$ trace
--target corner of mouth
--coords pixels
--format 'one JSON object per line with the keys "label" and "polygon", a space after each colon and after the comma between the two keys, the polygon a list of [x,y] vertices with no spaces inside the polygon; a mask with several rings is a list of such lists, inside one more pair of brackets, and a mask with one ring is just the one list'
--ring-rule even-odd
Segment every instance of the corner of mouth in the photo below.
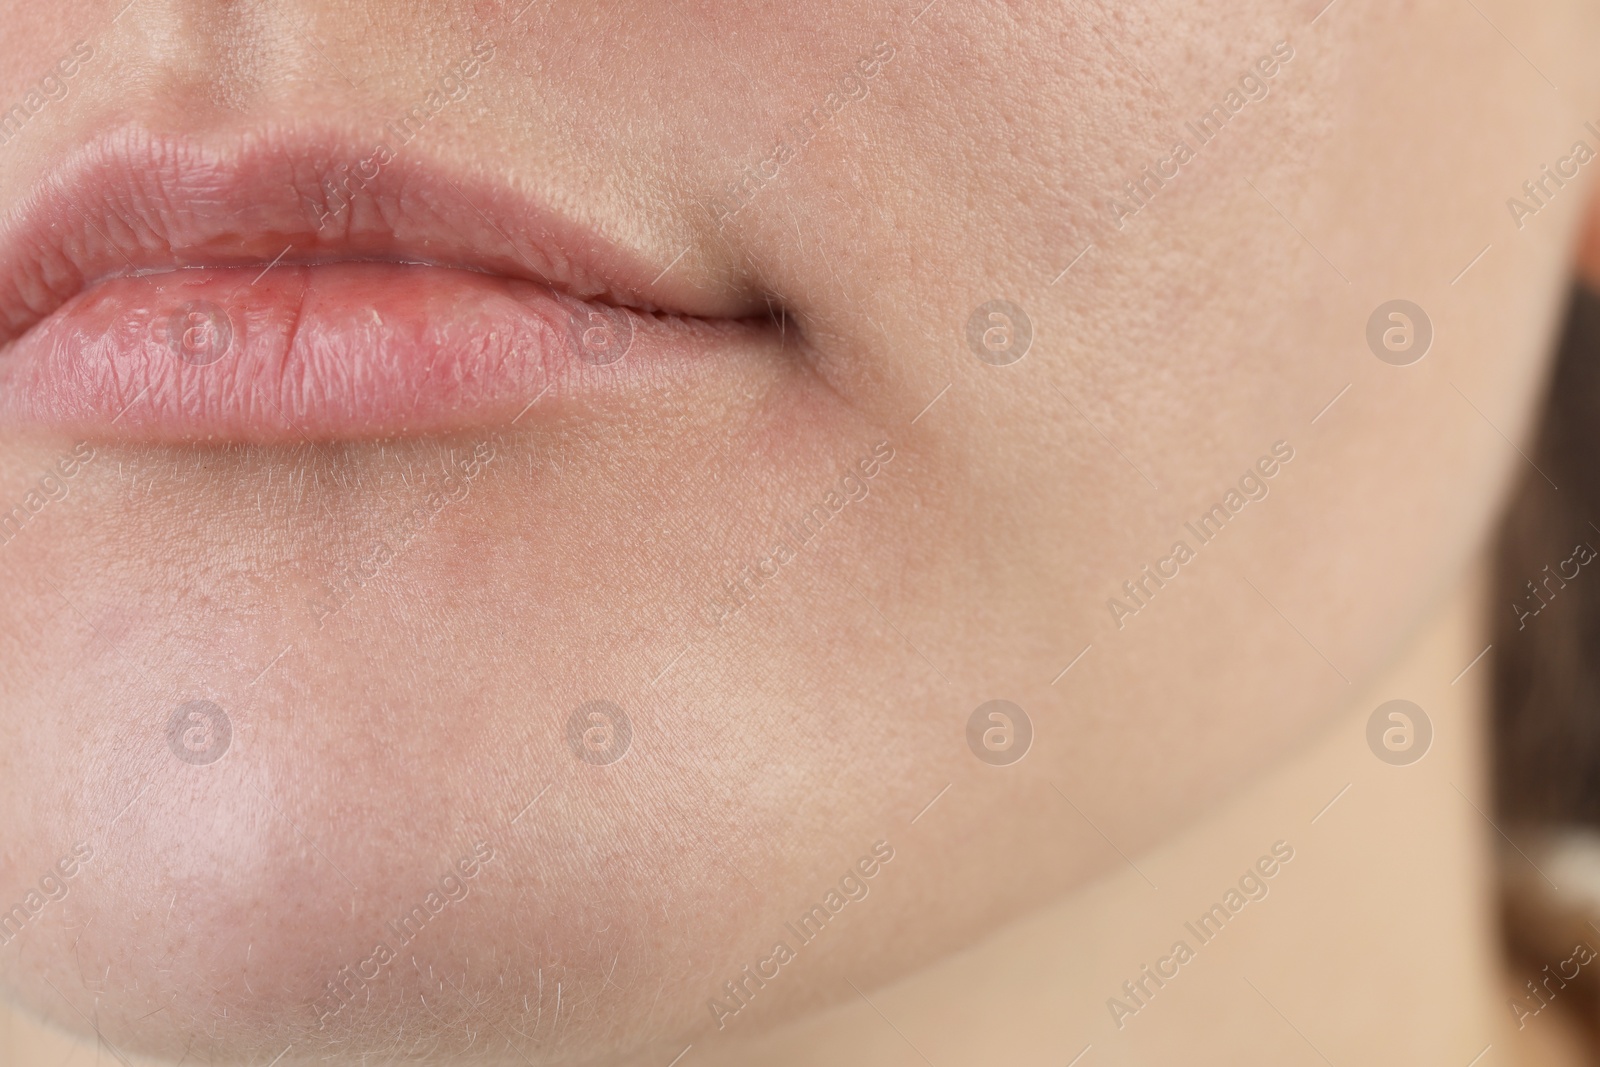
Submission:
{"label": "corner of mouth", "polygon": [[361,170],[363,141],[344,132],[259,129],[203,138],[164,136],[137,124],[122,124],[68,154],[40,177],[33,191],[0,219],[0,347],[8,344],[82,292],[112,279],[191,268],[309,266],[350,262],[377,262],[451,268],[536,282],[575,299],[643,312],[711,319],[751,319],[770,315],[771,300],[744,287],[706,287],[683,277],[682,261],[692,246],[660,262],[565,214],[503,175],[462,170],[428,158],[418,148]]}

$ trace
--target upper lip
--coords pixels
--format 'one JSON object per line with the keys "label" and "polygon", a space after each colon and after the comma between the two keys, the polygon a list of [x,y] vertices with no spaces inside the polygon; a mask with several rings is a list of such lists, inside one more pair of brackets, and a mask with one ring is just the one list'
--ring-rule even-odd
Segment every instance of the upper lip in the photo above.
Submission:
{"label": "upper lip", "polygon": [[138,127],[122,127],[71,153],[0,219],[0,346],[8,345],[76,296],[107,278],[188,268],[288,264],[364,260],[455,267],[535,281],[580,299],[706,317],[742,317],[756,312],[753,302],[667,278],[668,255],[658,264],[492,175],[449,168],[410,145],[383,166],[372,166],[373,147],[334,131],[257,132],[205,139],[164,137]]}

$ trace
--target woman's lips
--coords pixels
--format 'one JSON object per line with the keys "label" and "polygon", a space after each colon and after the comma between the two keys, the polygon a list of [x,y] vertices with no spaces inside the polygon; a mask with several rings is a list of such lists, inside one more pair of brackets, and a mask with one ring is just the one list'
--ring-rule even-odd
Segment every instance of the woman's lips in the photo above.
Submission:
{"label": "woman's lips", "polygon": [[683,370],[746,337],[750,324],[650,314],[576,299],[531,282],[441,267],[351,262],[308,266],[196,269],[108,280],[75,297],[9,348],[0,367],[0,420],[139,442],[223,441],[262,444],[429,434],[511,424],[531,408],[628,389],[641,373],[656,378]]}
{"label": "woman's lips", "polygon": [[34,426],[129,442],[234,442],[260,444],[444,433],[509,424],[535,408],[612,394],[679,374],[693,376],[721,357],[767,349],[771,320],[745,317],[754,303],[748,294],[692,287],[625,249],[502,184],[449,172],[420,156],[398,159],[353,183],[338,146],[355,140],[262,132],[219,140],[169,139],[129,127],[73,154],[0,223],[0,426]]}

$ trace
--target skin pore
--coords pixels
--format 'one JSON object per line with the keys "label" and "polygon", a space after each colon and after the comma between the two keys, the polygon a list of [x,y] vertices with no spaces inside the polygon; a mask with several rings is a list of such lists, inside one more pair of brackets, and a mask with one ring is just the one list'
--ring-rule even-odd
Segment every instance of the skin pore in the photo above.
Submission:
{"label": "skin pore", "polygon": [[[1455,1063],[1479,1053],[1559,1063],[1559,1023],[1512,1035],[1492,940],[1480,671],[1451,682],[1486,642],[1471,579],[1532,418],[1590,193],[1586,170],[1517,220],[1505,204],[1600,119],[1596,14],[1584,4],[1296,3],[1101,5],[825,3],[784,19],[763,5],[250,3],[12,3],[0,47],[0,101],[23,100],[81,39],[93,53],[0,149],[3,220],[79,145],[110,130],[184,136],[217,150],[267,128],[344,130],[351,158],[482,40],[495,56],[403,151],[537,196],[662,272],[651,303],[710,319],[771,320],[763,341],[701,370],[449,435],[245,445],[140,444],[109,436],[0,552],[1,901],[21,900],[80,841],[92,847],[65,894],[0,951],[0,979],[22,1012],[166,1061],[666,1064],[692,1044],[683,1062],[1063,1062],[1292,1061]],[[1294,850],[1267,888],[1119,1029],[1106,1002],[1279,840]],[[1375,705],[1400,695],[1429,709],[1435,749],[1405,769],[1375,760],[1362,733]],[[0,424],[0,501],[20,500],[77,445],[71,435]],[[837,886],[848,902],[730,1017],[708,1008],[811,907]],[[965,732],[974,708],[999,698],[1025,708],[1035,734],[1025,760],[999,768],[975,759]],[[1427,309],[1432,350],[1405,368],[1375,359],[1364,334],[1375,307],[1399,298]],[[226,712],[232,741],[214,764],[174,760],[165,729],[174,709],[204,699]],[[968,319],[992,299],[1024,309],[1033,339],[1023,359],[997,367],[968,344]],[[632,740],[613,764],[573,758],[568,718],[599,699],[628,714]],[[392,962],[369,963],[390,922],[435,891],[440,904]],[[828,524],[780,566],[767,562],[785,530],[832,493]],[[416,501],[447,499],[399,551],[373,556]],[[1230,491],[1251,498],[1208,540],[1186,530]],[[826,121],[780,164],[774,140],[819,106]],[[1233,91],[1242,105],[1204,139],[1186,128]],[[346,968],[375,976],[325,1001]]]}

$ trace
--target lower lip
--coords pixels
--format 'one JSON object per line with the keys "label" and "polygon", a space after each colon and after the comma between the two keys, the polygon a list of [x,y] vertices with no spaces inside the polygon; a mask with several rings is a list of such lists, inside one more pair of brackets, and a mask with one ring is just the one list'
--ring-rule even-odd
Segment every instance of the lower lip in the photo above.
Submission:
{"label": "lower lip", "polygon": [[610,392],[643,373],[658,375],[664,367],[689,368],[754,326],[747,323],[663,317],[577,300],[531,282],[442,267],[354,262],[258,269],[197,269],[108,280],[72,300],[0,353],[0,420],[127,442],[275,444],[449,433],[516,422],[533,407]]}

